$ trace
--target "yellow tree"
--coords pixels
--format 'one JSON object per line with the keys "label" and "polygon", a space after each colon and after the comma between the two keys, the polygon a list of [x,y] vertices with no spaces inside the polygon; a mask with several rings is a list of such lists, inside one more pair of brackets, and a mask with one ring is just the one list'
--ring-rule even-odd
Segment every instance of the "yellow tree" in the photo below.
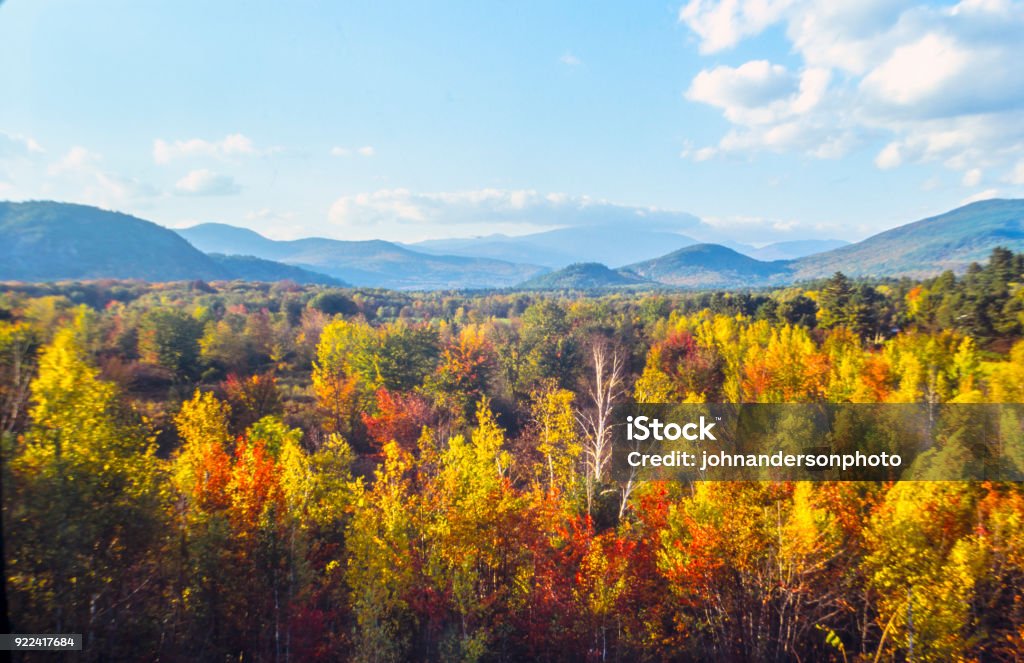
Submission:
{"label": "yellow tree", "polygon": [[499,635],[493,629],[515,605],[524,600],[529,590],[525,583],[530,567],[529,547],[522,544],[523,537],[533,536],[525,500],[509,483],[511,456],[504,448],[504,434],[484,398],[477,409],[477,425],[468,440],[459,435],[450,439],[448,449],[441,453],[439,474],[427,489],[427,499],[431,507],[425,533],[427,549],[426,573],[434,590],[441,596],[447,596],[455,627],[446,639],[438,644],[445,658],[478,659]]}
{"label": "yellow tree", "polygon": [[578,434],[573,409],[574,395],[571,391],[559,388],[554,381],[547,381],[531,394],[531,416],[536,427],[537,450],[544,459],[544,466],[537,469],[538,478],[546,477],[548,489],[570,497],[578,489],[580,475],[578,466],[583,447]]}
{"label": "yellow tree", "polygon": [[149,556],[150,549],[160,549],[163,532],[163,497],[158,486],[163,467],[154,454],[154,439],[143,419],[119,403],[116,387],[101,380],[82,348],[78,326],[61,328],[40,355],[38,375],[31,385],[30,428],[15,446],[11,465],[13,501],[8,503],[6,517],[11,549],[9,575],[14,611],[22,629],[39,632],[82,632],[98,657],[120,658],[128,655],[129,647],[118,635],[132,623],[142,629],[147,617],[145,588],[157,560]]}
{"label": "yellow tree", "polygon": [[991,400],[1000,403],[1024,403],[1024,341],[1018,341],[1012,348],[1007,361],[996,364],[992,367],[989,382]]}
{"label": "yellow tree", "polygon": [[984,549],[971,531],[980,490],[974,483],[937,481],[897,483],[889,492],[871,520],[866,537],[867,553],[864,563],[870,586],[878,595],[879,624],[885,632],[879,650],[914,650],[915,660],[942,661],[963,659],[970,645],[969,634],[972,629],[971,605],[977,583],[984,579]]}
{"label": "yellow tree", "polygon": [[409,476],[414,464],[413,457],[396,443],[390,442],[383,447],[383,462],[376,472],[373,487],[357,499],[357,508],[347,531],[346,541],[347,557],[346,579],[349,588],[348,597],[356,622],[353,658],[358,661],[406,661],[416,621],[410,602],[417,579],[418,563],[416,540],[418,501],[412,490]]}
{"label": "yellow tree", "polygon": [[350,434],[372,393],[372,383],[375,379],[374,375],[365,375],[355,361],[356,356],[373,340],[373,331],[367,324],[337,319],[324,328],[317,346],[317,357],[313,364],[312,381],[318,403],[325,416],[325,427],[331,432]]}

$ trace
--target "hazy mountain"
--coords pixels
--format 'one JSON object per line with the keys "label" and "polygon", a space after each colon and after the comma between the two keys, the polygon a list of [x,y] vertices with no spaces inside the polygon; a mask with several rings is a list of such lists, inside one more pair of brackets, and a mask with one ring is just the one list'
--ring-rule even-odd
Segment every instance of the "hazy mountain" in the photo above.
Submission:
{"label": "hazy mountain", "polygon": [[621,270],[612,270],[600,263],[576,263],[555,272],[541,275],[520,284],[517,288],[527,290],[546,290],[550,289],[565,290],[588,290],[641,285],[651,283],[632,273]]}
{"label": "hazy mountain", "polygon": [[194,246],[203,252],[227,255],[244,255],[273,260],[286,253],[280,243],[267,238],[252,230],[220,223],[205,223],[184,229],[176,229],[177,233],[186,239]]}
{"label": "hazy mountain", "polygon": [[739,288],[773,285],[826,277],[839,270],[850,276],[897,277],[901,276],[920,277],[933,276],[947,269],[962,272],[972,262],[984,262],[994,247],[1004,246],[1018,252],[1024,251],[1024,200],[990,200],[970,204],[943,214],[885,231],[860,242],[792,260],[761,261],[719,245],[701,245],[688,247],[653,260],[644,261],[626,268],[648,279],[666,284],[689,287]]}
{"label": "hazy mountain", "polygon": [[679,248],[698,243],[693,238],[676,233],[639,227],[635,222],[631,224],[564,228],[521,236],[510,236],[498,234],[475,238],[432,240],[406,245],[415,250],[430,253],[490,258],[560,268],[571,264],[593,262],[616,266],[639,261],[664,254],[666,250]]}
{"label": "hazy mountain", "polygon": [[789,274],[786,261],[768,262],[756,260],[724,246],[713,244],[699,244],[681,249],[658,258],[629,265],[625,269],[649,280],[669,285],[693,288],[723,288],[765,285],[785,281]]}
{"label": "hazy mountain", "polygon": [[[273,241],[252,231],[221,224],[206,224],[175,232],[136,217],[86,206],[53,202],[0,203],[0,280],[38,280],[131,278],[155,281],[203,279],[290,280],[312,283],[337,283],[336,278],[362,286],[421,289],[510,287],[520,283],[529,288],[586,288],[618,287],[642,283],[631,276],[663,284],[691,288],[737,288],[773,285],[828,276],[839,270],[851,276],[930,276],[949,268],[961,272],[973,261],[984,261],[996,245],[1024,253],[1024,200],[993,200],[974,203],[946,213],[880,233],[861,242],[789,260],[759,260],[723,246],[711,244],[688,245],[694,240],[672,233],[625,228],[569,228],[517,238],[503,236],[429,243],[430,251],[443,247],[466,252],[490,245],[501,255],[520,255],[531,264],[490,258],[426,253],[386,241],[345,241],[316,238],[287,241]],[[571,267],[537,280],[546,270],[535,262],[554,264],[575,252],[603,255],[605,264],[617,265],[642,252],[671,248],[681,243],[685,246],[656,258],[633,261],[627,268],[612,270],[591,260],[570,260]],[[821,240],[780,243],[759,249],[762,256],[790,255],[824,247]]]}
{"label": "hazy mountain", "polygon": [[243,253],[310,269],[336,277],[359,286],[380,287],[399,289],[439,289],[505,287],[513,285],[545,271],[542,267],[499,260],[458,256],[424,254],[394,243],[379,240],[351,241],[316,238],[282,241],[271,240],[249,230],[218,224],[202,224],[177,231],[202,251],[225,253]]}
{"label": "hazy mountain", "polygon": [[174,232],[156,224],[128,215],[88,206],[48,202],[0,203],[0,280],[42,281],[104,279],[138,279],[151,281],[202,280],[293,281],[301,283],[345,285],[337,279],[293,266],[247,256],[204,254]]}
{"label": "hazy mountain", "polygon": [[174,232],[156,224],[127,215],[82,205],[52,202],[5,203],[0,203],[0,279],[30,281],[109,278],[140,279],[155,281],[229,278],[227,271],[215,261],[195,248]]}
{"label": "hazy mountain", "polygon": [[301,284],[315,284],[342,287],[347,285],[344,281],[327,275],[299,267],[246,255],[227,255],[212,253],[208,256],[227,273],[231,279],[270,282],[289,280]]}
{"label": "hazy mountain", "polygon": [[794,279],[824,278],[839,270],[850,276],[900,276],[921,277],[934,275],[946,270],[963,271],[972,261],[984,262],[995,246],[1004,246],[1017,252],[1024,251],[1024,200],[1000,200],[996,199],[973,203],[934,217],[928,218],[883,232],[857,243],[797,260],[791,264]]}
{"label": "hazy mountain", "polygon": [[757,248],[752,247],[748,250],[738,249],[738,251],[756,259],[765,261],[790,260],[812,255],[851,244],[845,240],[831,239],[820,240],[815,238],[810,240],[801,240],[783,241],[770,244]]}

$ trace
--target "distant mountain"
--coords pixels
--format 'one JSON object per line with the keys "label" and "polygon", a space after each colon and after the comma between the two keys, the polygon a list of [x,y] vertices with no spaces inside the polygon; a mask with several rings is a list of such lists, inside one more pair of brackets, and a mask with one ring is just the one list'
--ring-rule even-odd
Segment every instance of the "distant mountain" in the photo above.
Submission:
{"label": "distant mountain", "polygon": [[328,285],[338,287],[344,287],[348,285],[344,281],[324,274],[294,266],[246,255],[226,255],[213,253],[207,255],[234,280],[272,282],[289,280],[301,284]]}
{"label": "distant mountain", "polygon": [[112,278],[158,281],[201,279],[211,280],[231,277],[217,262],[195,248],[174,232],[156,224],[131,216],[82,205],[53,202],[32,202],[16,203],[2,202],[0,206],[0,279],[33,281]]}
{"label": "distant mountain", "polygon": [[762,261],[791,260],[827,251],[851,244],[843,240],[831,239],[821,240],[813,239],[811,240],[798,240],[777,242],[760,247],[747,250],[738,249],[741,253]]}
{"label": "distant mountain", "polygon": [[692,288],[718,288],[751,287],[775,284],[788,280],[789,272],[786,261],[765,262],[753,259],[727,247],[715,244],[699,244],[681,249],[658,258],[633,264],[623,268],[646,279],[668,285]]}
{"label": "distant mountain", "polygon": [[292,266],[246,256],[206,255],[176,233],[154,223],[128,215],[82,205],[42,201],[19,203],[0,202],[0,280],[46,281],[104,279],[136,279],[152,281],[201,280],[292,281],[328,285],[345,285],[337,279]]}
{"label": "distant mountain", "polygon": [[220,223],[204,223],[184,229],[176,229],[177,233],[186,239],[194,246],[203,252],[227,255],[244,255],[274,260],[281,256],[275,253],[285,254],[279,242],[267,238],[252,230]]}
{"label": "distant mountain", "polygon": [[520,284],[516,288],[526,290],[589,290],[643,285],[652,283],[634,274],[620,270],[612,270],[602,264],[596,263],[576,263],[555,272],[541,275]]}
{"label": "distant mountain", "polygon": [[1016,252],[1024,251],[1024,200],[1003,200],[997,199],[973,203],[942,214],[882,232],[860,242],[797,260],[792,263],[793,279],[799,280],[826,277],[839,270],[850,276],[898,276],[923,277],[935,275],[945,270],[962,271],[972,262],[984,262],[994,247],[1004,246]]}
{"label": "distant mountain", "polygon": [[[973,261],[984,261],[996,245],[1024,253],[1024,200],[988,200],[877,234],[863,241],[788,260],[760,260],[719,244],[691,244],[692,239],[677,234],[626,227],[569,228],[517,238],[503,236],[429,243],[430,250],[475,251],[485,245],[502,255],[522,257],[522,262],[459,255],[431,254],[386,241],[346,241],[318,238],[276,242],[250,230],[219,224],[205,224],[176,232],[132,216],[81,205],[52,202],[0,203],[0,280],[32,281],[115,278],[157,281],[184,280],[293,280],[306,283],[342,283],[399,289],[428,289],[510,287],[574,289],[617,288],[649,282],[687,288],[740,288],[770,286],[826,277],[839,270],[853,277],[927,277],[948,269],[961,272]],[[569,260],[570,267],[538,279],[549,270],[536,263],[555,264],[577,253],[602,255],[604,264],[620,265],[626,258],[658,249],[666,254],[636,261],[615,271],[594,260]],[[792,255],[825,248],[822,240],[777,243],[757,250],[762,257]]]}
{"label": "distant mountain", "polygon": [[[962,273],[971,262],[984,262],[994,247],[1002,246],[1024,253],[1024,200],[990,200],[970,204],[940,215],[885,231],[862,241],[791,260],[758,260],[723,246],[706,244],[688,247],[653,260],[643,261],[625,268],[647,279],[669,285],[696,288],[739,288],[769,286],[827,277],[839,270],[851,277],[929,277],[948,269]],[[809,241],[797,247],[776,245],[762,254],[769,256],[810,249],[816,246]]]}
{"label": "distant mountain", "polygon": [[202,224],[195,227],[179,230],[179,234],[202,251],[224,253],[243,253],[324,273],[360,286],[400,289],[442,289],[508,287],[546,271],[543,267],[492,259],[445,255],[430,255],[418,252],[397,244],[380,240],[350,241],[316,238],[282,241],[271,240],[249,230],[218,224]]}
{"label": "distant mountain", "polygon": [[490,258],[539,265],[555,269],[577,263],[594,262],[616,266],[639,261],[664,254],[666,250],[679,248],[698,243],[693,238],[673,232],[643,228],[634,222],[620,225],[609,225],[565,228],[521,236],[510,236],[498,234],[475,238],[432,240],[406,245],[412,249],[428,253]]}

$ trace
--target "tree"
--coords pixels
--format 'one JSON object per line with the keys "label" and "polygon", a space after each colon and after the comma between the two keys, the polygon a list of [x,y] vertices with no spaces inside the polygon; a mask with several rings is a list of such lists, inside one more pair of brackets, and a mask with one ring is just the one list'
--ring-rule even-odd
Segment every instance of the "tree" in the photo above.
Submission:
{"label": "tree", "polygon": [[139,352],[144,361],[161,366],[169,370],[177,377],[189,378],[197,372],[200,353],[200,341],[203,331],[199,321],[177,309],[157,308],[144,314],[140,327]]}
{"label": "tree", "polygon": [[799,294],[793,297],[782,300],[777,308],[777,316],[781,322],[813,328],[817,323],[817,315],[818,307],[814,300],[803,294]]}
{"label": "tree", "polygon": [[419,501],[413,493],[408,475],[413,463],[412,456],[394,443],[387,443],[383,449],[384,461],[376,472],[373,487],[363,498],[365,506],[357,511],[347,531],[346,544],[348,559],[345,576],[349,590],[348,597],[355,619],[353,658],[358,661],[398,661],[407,659],[415,624],[410,602],[414,595],[418,567],[422,560],[414,540]]}
{"label": "tree", "polygon": [[497,364],[494,350],[480,326],[468,326],[461,329],[457,337],[446,344],[442,351],[439,365],[434,373],[427,381],[427,390],[434,394],[438,404],[452,412],[459,421],[466,421],[471,417],[480,399],[486,395],[489,384]]}
{"label": "tree", "polygon": [[317,346],[317,356],[313,363],[312,382],[319,406],[325,417],[325,427],[330,432],[352,436],[360,419],[360,413],[368,402],[371,393],[368,383],[354,357],[371,344],[374,336],[372,329],[364,323],[336,320],[324,328]]}
{"label": "tree", "polygon": [[877,293],[868,286],[854,287],[849,278],[837,271],[828,281],[819,296],[818,325],[823,328],[846,327],[863,337],[870,331],[875,331],[876,318],[873,314],[873,308],[877,303]]}
{"label": "tree", "polygon": [[438,336],[436,331],[425,325],[408,325],[402,321],[385,327],[377,342],[367,348],[365,353],[356,356],[355,361],[363,375],[372,377],[372,382],[376,387],[399,391],[409,391],[422,385],[426,377],[435,370],[439,354]]}
{"label": "tree", "polygon": [[531,305],[524,313],[522,319],[522,335],[525,378],[528,383],[550,378],[556,379],[561,387],[568,388],[572,386],[580,356],[577,342],[572,333],[563,308],[554,301],[546,299]]}
{"label": "tree", "polygon": [[375,414],[363,412],[362,419],[369,435],[376,448],[381,449],[389,442],[396,442],[405,449],[410,450],[414,448],[424,427],[429,425],[435,417],[427,400],[421,395],[414,393],[403,394],[382,388],[377,391],[375,400],[377,407]]}
{"label": "tree", "polygon": [[638,399],[648,402],[682,403],[691,402],[717,402],[721,400],[725,376],[723,361],[713,346],[702,346],[689,332],[681,331],[669,335],[665,340],[652,347],[648,355],[647,365],[636,387]]}
{"label": "tree", "polygon": [[0,435],[20,429],[24,424],[30,391],[29,387],[35,370],[35,354],[39,344],[37,335],[27,324],[0,322]]}
{"label": "tree", "polygon": [[87,359],[75,327],[63,327],[40,354],[38,375],[31,383],[30,427],[14,449],[11,466],[13,500],[6,505],[10,549],[8,578],[17,630],[35,632],[84,633],[91,657],[98,659],[131,657],[132,644],[124,642],[122,629],[130,628],[141,638],[155,637],[151,630],[158,620],[148,587],[159,562],[148,553],[160,548],[164,529],[161,484],[162,466],[156,458],[152,434],[136,414],[119,405],[116,387],[99,379],[98,372]]}
{"label": "tree", "polygon": [[252,375],[243,379],[236,374],[230,374],[222,386],[226,400],[234,417],[234,426],[236,430],[243,430],[262,418],[283,413],[283,404],[276,378],[272,373]]}
{"label": "tree", "polygon": [[531,394],[531,414],[536,430],[537,444],[536,448],[545,461],[538,470],[539,478],[546,481],[548,490],[571,497],[579,482],[579,462],[583,449],[578,432],[573,407],[574,393],[558,387],[553,380],[545,383]]}
{"label": "tree", "polygon": [[[610,347],[604,339],[596,339],[591,343],[590,352],[592,374],[585,389],[586,404],[576,410],[576,417],[584,433],[584,455],[586,471],[587,505],[589,514],[594,509],[595,491],[601,490],[607,479],[607,468],[612,452],[612,416],[614,407],[625,392],[623,360],[618,350]],[[628,488],[623,494],[619,510],[620,514],[624,511],[628,496]]]}
{"label": "tree", "polygon": [[343,293],[335,290],[325,290],[312,298],[307,306],[329,316],[341,315],[346,316],[358,313],[358,307],[352,299]]}

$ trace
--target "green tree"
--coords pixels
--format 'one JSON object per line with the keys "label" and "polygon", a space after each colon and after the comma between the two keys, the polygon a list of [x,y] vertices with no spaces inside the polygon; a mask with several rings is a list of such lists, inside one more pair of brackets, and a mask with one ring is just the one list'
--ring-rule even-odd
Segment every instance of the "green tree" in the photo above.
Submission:
{"label": "green tree", "polygon": [[527,382],[535,382],[553,377],[564,388],[573,388],[582,357],[578,343],[574,335],[563,308],[556,301],[545,299],[530,306],[523,314],[521,337],[525,359],[524,376]]}
{"label": "green tree", "polygon": [[161,366],[173,372],[176,377],[190,378],[196,374],[199,368],[200,344],[204,329],[199,321],[180,310],[167,308],[157,308],[149,311],[144,315],[140,326],[139,345],[139,353],[144,361]]}

